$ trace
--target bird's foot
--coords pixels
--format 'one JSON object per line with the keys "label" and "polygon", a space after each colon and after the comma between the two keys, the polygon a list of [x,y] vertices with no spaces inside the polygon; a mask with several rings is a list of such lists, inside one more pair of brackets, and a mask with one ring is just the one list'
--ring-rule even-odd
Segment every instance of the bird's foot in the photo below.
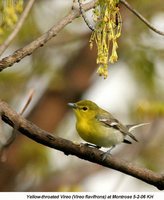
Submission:
{"label": "bird's foot", "polygon": [[107,152],[103,153],[102,157],[102,161],[104,161],[107,157],[112,155],[111,152],[115,146],[114,144]]}
{"label": "bird's foot", "polygon": [[102,154],[102,161],[104,161],[107,157],[113,155],[109,152],[111,151],[107,152],[109,151],[105,152]]}

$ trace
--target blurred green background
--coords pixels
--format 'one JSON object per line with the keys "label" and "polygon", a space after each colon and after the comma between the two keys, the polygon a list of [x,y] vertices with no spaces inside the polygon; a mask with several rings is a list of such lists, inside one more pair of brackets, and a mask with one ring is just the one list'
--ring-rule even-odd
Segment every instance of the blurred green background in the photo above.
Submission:
{"label": "blurred green background", "polygon": [[[149,122],[152,123],[148,126],[139,129],[134,133],[140,142],[131,145],[121,144],[113,151],[113,155],[143,167],[161,173],[164,169],[164,68],[164,37],[150,31],[147,26],[121,4],[121,12],[123,20],[123,27],[122,34],[118,42],[119,46],[118,51],[119,59],[117,63],[109,66],[109,77],[105,80],[96,74],[96,49],[90,51],[89,46],[89,40],[91,33],[82,18],[77,19],[63,29],[56,37],[52,39],[43,47],[37,50],[30,56],[26,57],[18,63],[0,73],[0,98],[7,102],[18,112],[21,110],[30,90],[34,89],[35,93],[29,107],[24,114],[24,117],[33,122],[41,128],[61,137],[75,141],[81,142],[82,141],[77,134],[75,128],[75,119],[72,112],[67,106],[67,102],[75,102],[81,99],[88,99],[92,100],[105,109],[109,110],[113,115],[124,123]],[[114,191],[159,191],[155,188],[134,178],[92,163],[87,162],[73,156],[66,156],[61,152],[48,148],[33,141],[18,133],[16,140],[5,152],[5,156],[6,160],[0,162],[0,191],[75,191],[79,192],[86,191],[99,191],[103,192]],[[72,4],[72,0],[40,0],[36,0],[34,5],[21,30],[10,46],[1,56],[2,58],[10,54],[14,51],[26,45],[38,37],[59,21],[70,11]],[[129,0],[128,2],[136,9],[158,29],[164,30],[164,7],[163,0],[149,1],[148,0],[142,1]],[[9,136],[12,130],[6,125],[1,123],[0,137],[4,142]],[[6,38],[10,31],[6,31],[5,35],[1,38],[2,42]],[[86,14],[92,24],[91,11]],[[28,2],[24,0],[24,5]]]}

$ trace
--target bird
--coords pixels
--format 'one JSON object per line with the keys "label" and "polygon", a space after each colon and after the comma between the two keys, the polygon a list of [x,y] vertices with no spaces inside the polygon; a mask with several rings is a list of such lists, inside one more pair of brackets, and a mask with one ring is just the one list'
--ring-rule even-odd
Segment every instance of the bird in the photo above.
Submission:
{"label": "bird", "polygon": [[108,156],[106,155],[111,154],[111,150],[117,145],[123,142],[123,143],[132,144],[132,143],[127,137],[131,138],[133,141],[138,142],[137,138],[131,133],[131,131],[138,127],[143,126],[150,123],[141,123],[130,125],[124,125],[110,113],[107,111],[101,108],[95,103],[93,101],[87,100],[81,100],[75,103],[68,103],[68,107],[69,106],[74,109],[73,110],[75,114],[76,118],[76,129],[79,135],[83,140],[87,142],[87,145],[91,146],[95,146],[97,148],[105,147],[106,148],[111,148],[103,155],[103,160]]}

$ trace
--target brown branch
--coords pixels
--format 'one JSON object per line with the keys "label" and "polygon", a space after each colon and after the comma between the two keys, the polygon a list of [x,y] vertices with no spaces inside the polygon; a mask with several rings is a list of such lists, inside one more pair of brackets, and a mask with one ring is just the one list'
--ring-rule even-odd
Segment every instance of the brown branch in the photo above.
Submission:
{"label": "brown branch", "polygon": [[161,35],[164,36],[164,32],[161,31],[157,29],[144,18],[138,11],[131,7],[131,5],[125,0],[120,0],[121,3],[127,8],[135,15],[144,23],[153,31],[156,32],[156,33]]}
{"label": "brown branch", "polygon": [[1,46],[0,44],[0,55],[2,55],[2,54],[6,49],[18,33],[20,30],[30,11],[35,1],[36,0],[29,0],[29,1],[26,6],[22,14],[13,31],[4,42]]}
{"label": "brown branch", "polygon": [[[24,47],[16,51],[11,55],[2,59],[0,62],[0,71],[4,70],[6,68],[11,66],[17,62],[18,62],[28,55],[32,54],[35,50],[41,47],[45,44],[52,38],[58,34],[66,25],[72,22],[75,18],[79,17],[81,13],[80,12],[79,10],[74,8],[75,9],[72,9],[68,15],[62,19],[59,23],[55,25],[45,33],[41,36],[39,37],[35,40]],[[97,0],[94,0],[90,2],[85,4],[82,8],[86,11],[94,7],[95,4]]]}
{"label": "brown branch", "polygon": [[0,100],[0,112],[2,120],[6,123],[13,127],[17,127],[18,130],[23,134],[35,141],[46,146],[59,150],[63,152],[67,155],[71,154],[76,156],[82,159],[87,160],[91,162],[99,164],[106,167],[114,169],[143,181],[156,187],[160,190],[164,190],[164,175],[156,173],[150,170],[141,168],[133,165],[132,163],[129,163],[123,160],[118,159],[108,155],[107,159],[103,160],[102,158],[103,152],[95,148],[88,147],[84,145],[79,145],[72,142],[68,140],[58,137],[54,136],[51,134],[41,129],[31,122],[28,121],[11,109],[8,105],[8,104],[3,101]]}

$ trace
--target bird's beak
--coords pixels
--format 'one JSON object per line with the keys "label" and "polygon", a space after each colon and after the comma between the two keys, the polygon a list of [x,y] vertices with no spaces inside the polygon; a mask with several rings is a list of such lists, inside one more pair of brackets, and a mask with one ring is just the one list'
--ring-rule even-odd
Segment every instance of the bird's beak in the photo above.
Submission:
{"label": "bird's beak", "polygon": [[76,107],[78,106],[74,103],[68,103],[68,106],[74,109],[78,108]]}

